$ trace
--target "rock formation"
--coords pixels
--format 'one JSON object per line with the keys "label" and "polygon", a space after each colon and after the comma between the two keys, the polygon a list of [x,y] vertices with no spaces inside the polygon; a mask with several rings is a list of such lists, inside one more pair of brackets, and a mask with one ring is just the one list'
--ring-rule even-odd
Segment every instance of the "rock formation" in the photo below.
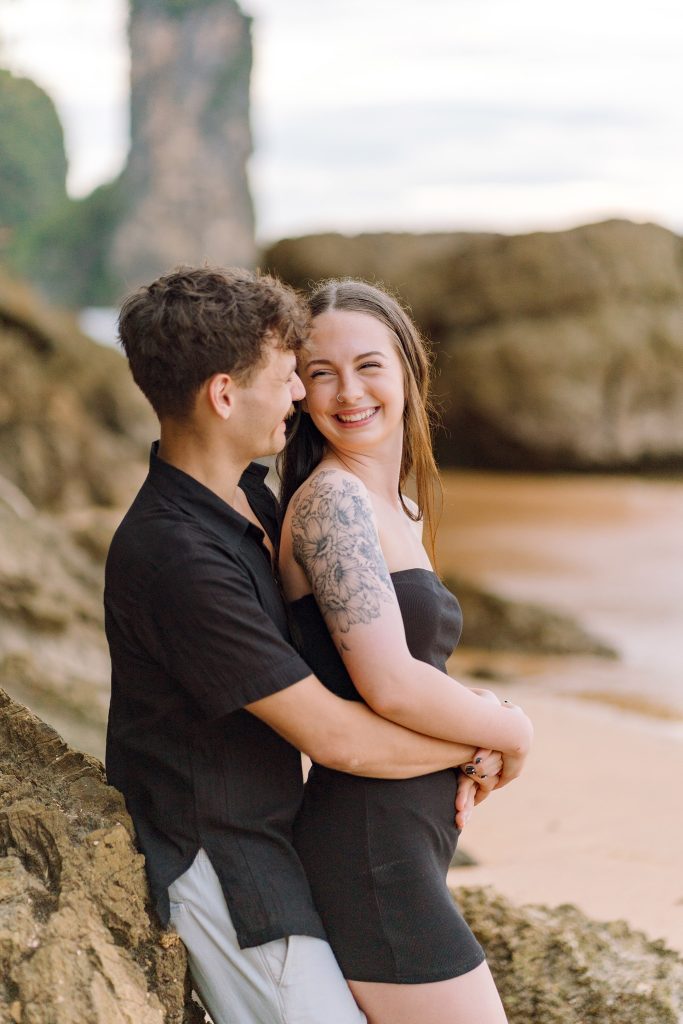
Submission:
{"label": "rock formation", "polygon": [[266,266],[301,288],[325,276],[359,276],[382,281],[399,292],[436,346],[440,374],[436,385],[443,402],[447,438],[439,444],[443,463],[533,469],[616,469],[683,465],[683,240],[661,227],[614,221],[561,232],[510,237],[497,235],[368,235],[355,238],[327,235],[280,242],[265,254]]}
{"label": "rock formation", "polygon": [[255,258],[253,213],[246,175],[246,163],[251,151],[249,120],[249,85],[251,65],[250,23],[233,0],[132,0],[130,24],[131,66],[131,151],[123,177],[127,207],[113,240],[111,259],[121,280],[133,284],[149,280],[178,263],[253,264]]}
{"label": "rock formation", "polygon": [[[131,823],[119,793],[107,785],[99,762],[66,746],[55,732],[0,690],[0,1019],[9,1024],[196,1024],[204,1018],[190,998],[183,946],[172,933],[163,933],[151,914],[142,856],[135,851]],[[650,942],[621,923],[597,924],[572,907],[517,907],[486,889],[459,890],[457,899],[486,951],[512,1024],[625,1024],[679,1024],[683,1010],[683,961],[661,943]]]}
{"label": "rock formation", "polygon": [[251,64],[250,19],[242,14],[235,0],[130,0],[131,88],[131,148],[124,172],[80,200],[68,198],[65,187],[66,164],[61,125],[50,99],[33,83],[0,70],[0,122],[3,126],[3,151],[0,155],[0,260],[35,283],[47,297],[69,307],[116,304],[128,290],[180,263],[255,264],[254,219],[245,166],[251,151],[249,92]]}
{"label": "rock formation", "polygon": [[55,732],[0,691],[0,1019],[18,1024],[198,1024],[204,1019],[189,997],[184,950],[177,937],[161,932],[151,915],[142,857],[135,850],[131,823],[120,795],[106,784],[100,763],[66,746]]}
{"label": "rock formation", "polygon": [[586,631],[571,617],[528,602],[510,601],[460,578],[445,577],[444,582],[457,597],[463,612],[464,626],[461,641],[462,646],[491,650],[524,651],[542,654],[575,655],[587,655],[606,658],[617,658],[617,653],[612,647]]}
{"label": "rock formation", "polygon": [[489,889],[458,889],[457,901],[487,952],[488,961],[502,997],[510,1024],[635,1024],[679,1024],[683,1017],[683,960],[661,942],[650,941],[641,933],[633,931],[623,922],[596,923],[570,904],[554,908],[539,906],[516,907]]}

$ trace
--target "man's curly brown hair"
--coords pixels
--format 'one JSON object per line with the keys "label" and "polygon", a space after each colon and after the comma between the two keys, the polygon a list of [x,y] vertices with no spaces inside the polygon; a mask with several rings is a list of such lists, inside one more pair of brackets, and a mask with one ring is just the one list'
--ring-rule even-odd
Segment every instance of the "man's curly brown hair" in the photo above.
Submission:
{"label": "man's curly brown hair", "polygon": [[297,354],[307,339],[310,324],[307,307],[294,290],[272,277],[237,268],[181,267],[132,293],[123,301],[118,321],[120,342],[128,359],[133,377],[159,417],[185,418],[191,412],[196,394],[203,383],[216,373],[228,373],[240,383],[247,383],[255,371],[262,366],[271,343]]}

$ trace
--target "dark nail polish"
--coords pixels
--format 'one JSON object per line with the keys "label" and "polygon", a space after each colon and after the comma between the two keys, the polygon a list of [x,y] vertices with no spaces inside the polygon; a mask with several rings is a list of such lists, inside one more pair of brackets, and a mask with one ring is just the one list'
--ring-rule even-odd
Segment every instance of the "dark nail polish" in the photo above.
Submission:
{"label": "dark nail polish", "polygon": [[487,774],[484,774],[479,777],[483,780],[488,778]]}
{"label": "dark nail polish", "polygon": [[479,757],[476,758],[474,763],[477,764],[481,763],[482,759],[483,758]]}
{"label": "dark nail polish", "polygon": [[475,773],[475,769],[473,765],[469,765],[465,766],[464,770],[467,775],[471,775]]}

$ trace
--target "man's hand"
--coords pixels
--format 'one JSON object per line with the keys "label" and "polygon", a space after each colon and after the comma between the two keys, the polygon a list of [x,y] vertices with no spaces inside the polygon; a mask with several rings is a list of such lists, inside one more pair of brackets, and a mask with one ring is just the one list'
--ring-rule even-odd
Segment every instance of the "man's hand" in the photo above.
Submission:
{"label": "man's hand", "polygon": [[458,829],[462,830],[468,822],[475,805],[475,798],[477,787],[473,779],[461,772],[459,775],[455,803],[455,824]]}

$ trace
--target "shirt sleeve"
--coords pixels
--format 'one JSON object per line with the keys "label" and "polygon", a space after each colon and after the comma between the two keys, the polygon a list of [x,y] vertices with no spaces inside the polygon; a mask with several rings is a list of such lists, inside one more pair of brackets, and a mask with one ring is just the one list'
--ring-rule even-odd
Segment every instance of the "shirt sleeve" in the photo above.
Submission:
{"label": "shirt sleeve", "polygon": [[290,644],[283,638],[276,625],[260,604],[253,584],[244,568],[208,546],[168,565],[155,581],[152,598],[160,659],[169,675],[176,679],[206,717],[219,717],[286,688],[311,674],[311,670]]}

